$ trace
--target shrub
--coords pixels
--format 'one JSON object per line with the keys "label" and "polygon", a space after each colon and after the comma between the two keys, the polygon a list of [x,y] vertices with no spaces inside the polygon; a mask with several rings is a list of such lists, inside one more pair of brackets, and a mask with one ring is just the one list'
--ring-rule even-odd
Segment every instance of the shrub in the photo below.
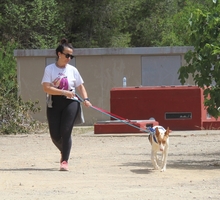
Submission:
{"label": "shrub", "polygon": [[2,46],[0,49],[0,79],[1,83],[0,92],[0,132],[4,134],[26,133],[36,127],[37,122],[32,118],[30,114],[38,112],[41,108],[37,107],[38,101],[33,102],[29,101],[25,103],[18,94],[18,88],[16,70],[16,63],[15,59],[13,55],[13,51],[17,44],[9,42],[6,46]]}

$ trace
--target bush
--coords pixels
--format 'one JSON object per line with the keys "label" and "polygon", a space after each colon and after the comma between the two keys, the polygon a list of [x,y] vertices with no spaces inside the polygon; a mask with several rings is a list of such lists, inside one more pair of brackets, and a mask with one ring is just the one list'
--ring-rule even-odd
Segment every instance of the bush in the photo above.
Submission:
{"label": "bush", "polygon": [[13,51],[16,46],[16,43],[8,43],[4,48],[0,43],[1,48],[0,49],[0,79],[1,83],[0,92],[0,133],[7,134],[26,133],[36,127],[37,122],[32,118],[30,114],[38,112],[41,109],[37,106],[38,102],[37,101],[33,102],[29,101],[25,103],[18,94],[18,88],[16,70],[16,62],[13,56]]}

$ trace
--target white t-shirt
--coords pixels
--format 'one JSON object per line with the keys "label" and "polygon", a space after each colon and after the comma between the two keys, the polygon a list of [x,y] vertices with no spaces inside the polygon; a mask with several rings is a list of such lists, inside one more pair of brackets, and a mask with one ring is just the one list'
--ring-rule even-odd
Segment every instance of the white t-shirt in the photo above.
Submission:
{"label": "white t-shirt", "polygon": [[64,77],[66,77],[68,81],[68,90],[73,90],[71,91],[75,92],[75,88],[84,83],[84,82],[77,68],[69,64],[67,64],[65,68],[61,68],[57,67],[55,63],[46,66],[42,80],[41,84],[45,83],[51,83],[54,87],[58,88],[61,80]]}

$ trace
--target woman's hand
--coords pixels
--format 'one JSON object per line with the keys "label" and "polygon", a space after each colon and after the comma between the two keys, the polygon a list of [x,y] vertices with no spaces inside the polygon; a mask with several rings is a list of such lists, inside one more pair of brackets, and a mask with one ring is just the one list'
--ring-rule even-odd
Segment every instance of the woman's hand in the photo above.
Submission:
{"label": "woman's hand", "polygon": [[59,89],[54,87],[55,86],[51,86],[53,85],[49,83],[43,83],[43,88],[46,93],[52,95],[62,95],[67,97],[68,98],[72,99],[75,95],[73,91]]}
{"label": "woman's hand", "polygon": [[85,106],[88,107],[92,106],[91,102],[89,100],[85,100],[84,103]]}
{"label": "woman's hand", "polygon": [[74,91],[63,90],[63,95],[70,99],[71,99],[76,95],[72,92]]}

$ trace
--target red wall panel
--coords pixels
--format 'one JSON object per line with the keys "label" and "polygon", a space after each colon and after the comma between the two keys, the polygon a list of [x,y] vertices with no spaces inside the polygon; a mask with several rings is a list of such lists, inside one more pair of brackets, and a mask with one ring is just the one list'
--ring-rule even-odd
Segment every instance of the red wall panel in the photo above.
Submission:
{"label": "red wall panel", "polygon": [[[158,121],[160,125],[165,127],[169,126],[171,130],[190,130],[201,129],[202,125],[202,118],[206,116],[206,111],[203,105],[203,97],[202,90],[195,86],[164,86],[160,87],[135,87],[117,88],[113,88],[110,92],[110,100],[111,112],[124,118],[132,120],[146,120],[152,117],[154,117],[156,121]],[[184,117],[183,113],[191,113],[191,118]],[[177,117],[172,118],[172,114],[177,115],[182,117]],[[170,120],[166,114],[171,114]]]}

